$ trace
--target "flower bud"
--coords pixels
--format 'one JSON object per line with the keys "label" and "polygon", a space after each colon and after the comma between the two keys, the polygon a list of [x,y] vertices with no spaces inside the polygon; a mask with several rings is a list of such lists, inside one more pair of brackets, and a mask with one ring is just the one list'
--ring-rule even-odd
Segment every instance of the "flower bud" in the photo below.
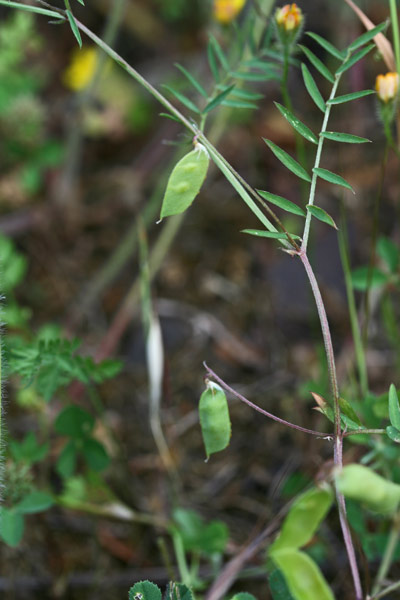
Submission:
{"label": "flower bud", "polygon": [[377,76],[375,85],[378,97],[380,101],[386,104],[396,99],[398,93],[399,87],[399,74],[395,72],[389,72],[384,75],[381,74]]}
{"label": "flower bud", "polygon": [[234,20],[243,8],[247,0],[214,0],[213,9],[213,13],[215,20],[223,24],[227,24]]}
{"label": "flower bud", "polygon": [[291,3],[277,9],[275,15],[275,20],[277,24],[280,29],[286,32],[292,32],[299,29],[303,21],[303,15],[301,10],[295,3]]}

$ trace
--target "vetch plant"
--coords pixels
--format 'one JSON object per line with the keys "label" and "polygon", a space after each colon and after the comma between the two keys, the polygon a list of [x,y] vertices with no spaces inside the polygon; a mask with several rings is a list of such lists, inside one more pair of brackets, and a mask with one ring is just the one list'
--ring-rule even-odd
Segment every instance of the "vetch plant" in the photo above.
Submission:
{"label": "vetch plant", "polygon": [[[343,448],[345,439],[357,436],[369,440],[371,435],[382,435],[385,442],[399,442],[400,414],[396,389],[393,384],[389,390],[388,414],[391,425],[386,429],[370,426],[367,419],[360,418],[350,403],[340,393],[330,326],[319,284],[308,256],[308,248],[313,218],[337,230],[335,220],[318,202],[317,188],[321,180],[337,186],[339,190],[354,193],[352,185],[341,176],[323,166],[323,149],[327,143],[363,144],[370,141],[353,132],[343,133],[329,130],[330,116],[336,106],[361,99],[376,92],[367,90],[338,95],[339,85],[345,73],[376,48],[373,39],[385,30],[386,22],[374,27],[340,50],[322,37],[311,32],[309,36],[327,53],[335,64],[332,72],[305,46],[301,48],[317,74],[303,62],[301,69],[304,86],[321,115],[321,125],[317,133],[300,120],[291,106],[278,104],[276,108],[298,135],[315,149],[313,166],[310,170],[270,139],[263,140],[279,162],[293,174],[308,185],[308,200],[304,207],[272,191],[256,190],[229,164],[205,134],[208,113],[220,105],[239,106],[241,101],[232,99],[234,88],[243,71],[233,71],[219,43],[212,37],[208,46],[209,65],[215,80],[214,89],[210,97],[194,76],[181,66],[181,71],[203,99],[200,105],[173,88],[168,90],[191,114],[187,117],[115,52],[73,16],[68,1],[65,12],[41,2],[39,7],[0,0],[0,4],[32,11],[68,22],[80,45],[83,32],[159,101],[168,112],[188,130],[193,139],[194,148],[177,163],[170,177],[161,210],[161,218],[183,213],[193,202],[207,174],[209,159],[213,161],[260,222],[261,229],[244,229],[247,234],[276,240],[282,250],[301,263],[310,284],[320,323],[330,384],[330,398],[314,395],[321,412],[333,423],[333,431],[327,433],[303,427],[267,412],[234,390],[206,365],[207,388],[200,401],[200,423],[202,427],[207,457],[226,448],[230,438],[230,421],[225,392],[229,392],[261,414],[288,427],[331,443],[334,470],[320,486],[309,489],[296,499],[288,512],[277,538],[267,549],[271,594],[286,600],[333,600],[333,592],[315,561],[303,550],[326,516],[335,496],[343,538],[353,582],[355,600],[363,600],[369,596],[364,593],[346,509],[345,496],[355,500],[362,500],[368,508],[382,515],[394,516],[393,522],[396,529],[387,548],[372,593],[376,600],[396,588],[383,584],[392,560],[398,527],[396,517],[400,498],[398,485],[377,474],[369,467],[355,464],[343,467]],[[99,459],[99,448],[95,452],[91,435],[93,423],[89,416],[75,409],[66,408],[56,423],[57,430],[71,438],[66,447],[75,456],[80,452],[88,462]],[[184,534],[172,529],[183,583],[171,583],[166,590],[166,600],[194,600],[194,591],[189,588],[191,581],[185,561]],[[302,13],[295,3],[276,10],[274,19],[283,45],[285,35],[289,49],[302,25]],[[130,600],[161,600],[161,590],[150,581],[135,583],[129,593]],[[275,212],[276,208],[305,219],[303,235],[292,234]],[[394,99],[397,79],[392,76],[390,89],[377,88],[386,106]],[[324,97],[315,76],[322,76],[331,86],[329,97]],[[276,69],[269,64],[264,67],[264,77],[276,77]],[[28,367],[37,360],[37,356],[30,352],[24,354]],[[73,469],[66,458],[59,470],[71,474]],[[231,600],[248,600],[252,598],[249,593],[235,595]],[[236,16],[243,4],[236,4],[232,14]],[[73,365],[82,375],[80,360],[77,364],[71,359]],[[191,547],[186,535],[186,551]],[[289,60],[287,52],[283,62],[287,65]],[[186,515],[184,521],[197,521]],[[245,70],[243,79],[251,79]],[[94,366],[84,362],[89,371]]]}

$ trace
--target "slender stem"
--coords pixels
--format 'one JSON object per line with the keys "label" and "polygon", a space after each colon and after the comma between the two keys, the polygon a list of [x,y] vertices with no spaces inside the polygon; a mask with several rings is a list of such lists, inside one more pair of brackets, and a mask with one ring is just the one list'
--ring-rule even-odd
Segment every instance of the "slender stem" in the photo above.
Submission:
{"label": "slender stem", "polygon": [[[339,399],[339,392],[333,348],[329,325],[324,304],[315,275],[305,252],[301,250],[299,255],[308,276],[315,300],[320,321],[323,336],[332,392],[334,403],[334,414],[335,418],[334,429],[334,462],[337,467],[342,467],[343,437],[341,431],[341,425]],[[336,494],[341,528],[351,570],[355,592],[356,600],[362,600],[363,595],[354,547],[348,522],[344,497],[336,488]]]}
{"label": "slender stem", "polygon": [[20,2],[15,2],[7,0],[0,0],[0,4],[5,6],[9,8],[15,8],[20,10],[24,10],[28,12],[31,12],[58,19],[63,18],[65,21],[66,17],[59,12],[55,12],[57,11],[56,7],[54,10],[50,10],[34,6],[18,3]]}
{"label": "slender stem", "polygon": [[389,0],[391,17],[393,36],[396,64],[397,72],[400,72],[400,43],[399,26],[397,13],[396,0]]}
{"label": "slender stem", "polygon": [[348,243],[343,203],[341,203],[342,223],[338,233],[339,248],[344,276],[351,326],[359,379],[359,383],[363,399],[368,395],[368,378],[365,353],[363,344],[360,326],[358,319],[354,292],[351,280],[351,273],[349,259]]}
{"label": "slender stem", "polygon": [[326,439],[331,439],[331,435],[321,432],[304,428],[280,418],[266,411],[255,404],[233,389],[224,381],[204,362],[203,363],[208,375],[217,382],[218,382],[221,387],[258,412],[271,419],[281,424],[302,432],[305,433]]}
{"label": "slender stem", "polygon": [[380,590],[389,570],[391,566],[400,535],[400,526],[399,515],[395,515],[392,527],[390,531],[387,543],[376,578],[372,591],[372,595],[377,594]]}
{"label": "slender stem", "polygon": [[[310,188],[310,190],[308,205],[314,205],[316,187],[317,177],[318,177],[314,170],[314,169],[319,167],[324,140],[324,136],[320,135],[316,155]],[[326,131],[331,109],[331,104],[328,102],[334,98],[340,81],[341,75],[336,75],[334,83],[327,103],[322,126],[321,133]],[[312,215],[308,210],[303,234],[302,249],[306,253],[308,241]]]}
{"label": "slender stem", "polygon": [[384,429],[356,429],[358,430],[354,430],[348,431],[343,433],[343,437],[348,437],[354,435],[368,434],[372,434],[381,435],[386,434],[386,430]]}
{"label": "slender stem", "polygon": [[400,581],[398,581],[386,588],[379,593],[373,596],[368,597],[367,600],[378,600],[389,594],[394,591],[400,588]]}

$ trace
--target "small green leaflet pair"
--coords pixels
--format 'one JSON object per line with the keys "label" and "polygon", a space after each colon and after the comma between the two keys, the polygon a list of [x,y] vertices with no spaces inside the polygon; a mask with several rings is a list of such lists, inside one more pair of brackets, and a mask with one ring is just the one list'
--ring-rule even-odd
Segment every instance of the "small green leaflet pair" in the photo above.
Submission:
{"label": "small green leaflet pair", "polygon": [[307,554],[300,549],[310,543],[321,523],[326,516],[333,502],[333,493],[331,487],[327,485],[320,488],[314,487],[300,495],[294,502],[283,523],[280,533],[277,538],[268,549],[268,557],[274,567],[270,569],[269,584],[274,600],[334,600],[333,594],[315,561]]}
{"label": "small green leaflet pair", "polygon": [[[136,583],[129,591],[129,600],[162,600],[162,594],[160,588],[150,581],[142,581]],[[178,583],[174,583],[170,582],[165,593],[163,600],[194,600],[191,592],[186,585]],[[244,593],[240,593],[231,598],[231,600],[257,600],[252,594]]]}

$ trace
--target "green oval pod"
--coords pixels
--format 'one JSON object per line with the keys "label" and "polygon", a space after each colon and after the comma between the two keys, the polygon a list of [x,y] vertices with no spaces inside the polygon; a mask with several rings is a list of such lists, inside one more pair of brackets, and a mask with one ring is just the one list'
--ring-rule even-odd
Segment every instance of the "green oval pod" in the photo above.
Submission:
{"label": "green oval pod", "polygon": [[297,549],[307,544],[312,537],[329,510],[333,500],[333,493],[330,487],[324,488],[313,488],[300,495],[294,502],[284,522],[278,537],[268,550],[270,556],[273,556],[275,552],[287,548]]}
{"label": "green oval pod", "polygon": [[297,550],[289,549],[286,549],[275,552],[273,556],[273,561],[282,573],[286,581],[289,590],[295,600],[334,600],[333,594],[322,574],[317,564],[306,554]]}
{"label": "green oval pod", "polygon": [[400,486],[383,478],[371,469],[362,465],[355,464],[351,464],[344,467],[336,476],[336,481],[338,489],[344,496],[362,502],[366,507],[375,512],[382,514],[391,514],[397,510],[400,500]]}
{"label": "green oval pod", "polygon": [[201,144],[197,144],[197,147],[182,158],[175,166],[169,178],[162,205],[160,218],[182,213],[190,206],[199,192],[206,176],[209,164],[209,156],[207,151]]}
{"label": "green oval pod", "polygon": [[228,446],[231,434],[231,425],[227,400],[224,392],[220,386],[213,382],[207,381],[207,388],[201,396],[199,404],[199,415],[203,438],[208,459],[211,454],[218,452],[224,449]]}

